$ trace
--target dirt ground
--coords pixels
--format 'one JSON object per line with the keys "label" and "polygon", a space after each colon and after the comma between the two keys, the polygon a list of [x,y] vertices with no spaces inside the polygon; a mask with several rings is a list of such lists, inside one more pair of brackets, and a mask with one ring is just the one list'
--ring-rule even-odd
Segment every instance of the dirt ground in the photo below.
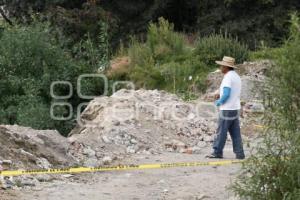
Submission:
{"label": "dirt ground", "polygon": [[[234,165],[220,166],[208,166],[161,169],[135,170],[113,172],[89,173],[76,175],[72,177],[67,181],[56,180],[51,182],[42,183],[41,185],[31,188],[10,191],[1,196],[1,200],[89,200],[170,200],[198,200],[203,199],[207,200],[236,199],[231,191],[227,189],[237,173],[239,172],[240,167],[239,163]],[[158,155],[137,155],[125,164],[134,163],[142,164],[151,163],[185,162],[200,161],[207,161],[205,155],[210,152],[210,147],[203,149],[203,153],[198,154],[165,153]],[[234,155],[232,152],[231,142],[227,142],[224,152],[225,159],[234,159]]]}

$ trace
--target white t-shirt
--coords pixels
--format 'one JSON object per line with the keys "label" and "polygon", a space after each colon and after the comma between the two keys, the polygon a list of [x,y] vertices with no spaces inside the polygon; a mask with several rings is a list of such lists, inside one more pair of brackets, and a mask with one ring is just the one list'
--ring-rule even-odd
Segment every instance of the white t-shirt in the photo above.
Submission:
{"label": "white t-shirt", "polygon": [[240,101],[241,89],[241,80],[239,76],[235,71],[231,70],[225,74],[220,87],[220,97],[222,97],[223,93],[223,89],[224,87],[228,87],[231,88],[230,96],[224,104],[220,106],[220,110],[239,110],[241,107]]}

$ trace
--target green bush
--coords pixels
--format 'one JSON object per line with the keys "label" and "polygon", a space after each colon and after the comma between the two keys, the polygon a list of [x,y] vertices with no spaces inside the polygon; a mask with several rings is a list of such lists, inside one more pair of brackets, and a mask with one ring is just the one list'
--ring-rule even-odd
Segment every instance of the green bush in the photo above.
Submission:
{"label": "green bush", "polygon": [[268,199],[277,200],[295,200],[300,198],[300,117],[300,86],[299,82],[300,78],[300,23],[299,18],[293,15],[292,19],[291,36],[286,42],[275,60],[275,64],[270,72],[270,80],[266,91],[265,100],[266,113],[265,114],[265,124],[267,128],[264,135],[262,144],[258,146],[256,154],[251,156],[244,165],[242,173],[232,187],[236,194],[245,199],[262,200]]}
{"label": "green bush", "polygon": [[109,48],[108,39],[107,28],[108,30],[107,24],[103,23],[100,23],[101,25],[100,33],[99,33],[97,38],[93,40],[92,39],[89,33],[85,35],[84,39],[83,39],[78,43],[73,46],[73,51],[74,57],[78,60],[86,62],[84,63],[90,66],[93,71],[103,71],[108,67],[109,63],[109,58],[110,52]]}
{"label": "green bush", "polygon": [[193,98],[193,94],[199,93],[205,89],[205,84],[206,76],[209,71],[209,69],[205,63],[201,62],[201,58],[193,53],[193,51],[186,43],[183,35],[174,31],[174,26],[162,18],[160,18],[158,24],[151,23],[148,28],[147,39],[145,43],[139,42],[137,39],[133,38],[127,51],[131,61],[128,73],[126,75],[122,74],[122,77],[116,77],[114,78],[128,79],[134,82],[137,88],[143,87],[149,89],[160,89],[175,93],[187,99]]}
{"label": "green bush", "polygon": [[158,24],[151,23],[149,26],[147,34],[147,45],[150,49],[155,59],[160,60],[164,58],[168,55],[179,55],[184,53],[185,47],[184,36],[174,31],[174,25],[168,22],[168,21],[163,18],[159,18],[159,20]]}
{"label": "green bush", "polygon": [[262,47],[262,48],[256,51],[251,52],[249,58],[250,56],[250,60],[256,60],[269,59],[273,60],[277,58],[282,52],[281,53],[282,49],[280,48],[272,48]]}
{"label": "green bush", "polygon": [[230,56],[235,58],[236,59],[236,63],[241,63],[246,60],[248,59],[249,51],[247,46],[242,44],[236,39],[231,38],[230,36],[224,35],[213,34],[207,37],[199,38],[196,45],[195,54],[199,56],[202,61],[211,66],[215,66],[215,60],[219,60],[223,58],[223,56]]}
{"label": "green bush", "polygon": [[153,66],[155,65],[155,61],[152,53],[150,47],[145,44],[139,42],[134,38],[132,38],[130,48],[129,46],[128,53],[129,58],[130,56],[131,65],[134,66]]}
{"label": "green bush", "polygon": [[[50,86],[53,81],[70,81],[75,87],[78,76],[84,73],[93,73],[95,69],[83,60],[73,59],[68,51],[60,47],[63,46],[56,41],[53,37],[48,25],[37,23],[32,25],[24,27],[24,26],[5,27],[0,38],[0,103],[1,107],[0,112],[0,123],[9,124],[17,124],[39,129],[58,129],[61,133],[66,134],[72,126],[72,120],[68,121],[56,121],[50,118],[50,107],[53,100],[50,94]],[[64,100],[73,106],[75,111],[78,104],[83,101],[76,96],[75,90],[74,95],[70,99]],[[98,85],[94,85],[93,81],[89,81],[84,88],[84,92],[89,91],[100,91]],[[65,95],[69,93],[64,85],[59,85],[55,87],[55,94]],[[64,116],[68,115],[68,110],[62,106],[57,114],[60,116]]]}

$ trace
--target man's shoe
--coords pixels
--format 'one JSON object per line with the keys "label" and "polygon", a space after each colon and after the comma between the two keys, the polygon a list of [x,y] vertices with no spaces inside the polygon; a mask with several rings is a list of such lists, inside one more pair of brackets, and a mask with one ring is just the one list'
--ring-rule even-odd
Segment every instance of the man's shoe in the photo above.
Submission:
{"label": "man's shoe", "polygon": [[206,158],[216,158],[221,159],[224,157],[219,155],[213,154],[209,154],[211,155],[207,155]]}
{"label": "man's shoe", "polygon": [[242,160],[245,159],[245,156],[236,156],[236,159]]}

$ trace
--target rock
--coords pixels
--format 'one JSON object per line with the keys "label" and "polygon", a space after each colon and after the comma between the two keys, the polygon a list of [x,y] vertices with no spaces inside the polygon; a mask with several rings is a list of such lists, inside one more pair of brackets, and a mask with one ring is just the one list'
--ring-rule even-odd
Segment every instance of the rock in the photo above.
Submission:
{"label": "rock", "polygon": [[207,198],[209,198],[209,196],[203,194],[201,195],[200,195],[196,197],[195,196],[195,200],[203,200]]}
{"label": "rock", "polygon": [[115,126],[119,126],[120,125],[120,121],[114,121],[113,124]]}
{"label": "rock", "polygon": [[172,145],[180,148],[184,148],[186,145],[184,142],[177,140],[172,140]]}
{"label": "rock", "polygon": [[137,144],[139,142],[137,140],[133,138],[132,140],[131,138],[130,142],[133,144]]}
{"label": "rock", "polygon": [[32,187],[36,186],[36,185],[35,181],[31,180],[25,180],[21,182],[19,186],[19,187],[22,186],[20,187],[28,186]]}
{"label": "rock", "polygon": [[104,143],[110,144],[111,142],[111,141],[108,137],[104,135],[103,137],[102,135],[102,141],[103,139]]}
{"label": "rock", "polygon": [[134,146],[128,146],[126,150],[126,152],[132,154],[136,153],[136,150]]}
{"label": "rock", "polygon": [[37,158],[36,162],[37,166],[43,169],[48,169],[52,167],[52,163],[51,165],[48,160],[44,158]]}
{"label": "rock", "polygon": [[201,148],[200,148],[196,146],[195,146],[193,147],[192,148],[192,153],[195,154],[201,154],[202,153]]}
{"label": "rock", "polygon": [[165,142],[165,146],[167,150],[167,151],[171,151],[175,150],[181,152],[187,147],[186,144],[181,141],[173,139],[172,141]]}
{"label": "rock", "polygon": [[99,166],[99,163],[98,159],[94,158],[90,158],[86,160],[85,159],[84,166],[91,167],[95,167]]}
{"label": "rock", "polygon": [[199,141],[197,144],[198,147],[203,148],[207,146],[207,143],[204,141]]}
{"label": "rock", "polygon": [[196,146],[192,147],[189,147],[184,149],[180,149],[179,153],[180,151],[180,153],[193,154],[198,154],[202,153],[201,148],[200,148]]}
{"label": "rock", "polygon": [[244,112],[253,113],[263,113],[264,111],[264,107],[262,103],[258,102],[247,102],[244,107],[244,109],[243,107]]}
{"label": "rock", "polygon": [[11,160],[5,160],[1,161],[0,159],[0,171],[11,168],[12,162]]}
{"label": "rock", "polygon": [[61,176],[64,178],[70,178],[75,176],[71,174],[70,174],[65,174]]}
{"label": "rock", "polygon": [[11,166],[13,162],[10,160],[4,160],[0,162],[0,164],[7,165]]}
{"label": "rock", "polygon": [[102,159],[103,163],[103,164],[107,165],[111,164],[112,160],[112,158],[108,156],[106,156]]}
{"label": "rock", "polygon": [[206,142],[212,142],[213,141],[213,137],[209,135],[205,135],[207,136],[204,136],[203,140]]}
{"label": "rock", "polygon": [[32,154],[22,149],[19,149],[20,153],[25,156],[27,157],[31,157],[33,160],[35,156]]}
{"label": "rock", "polygon": [[83,151],[83,154],[89,156],[87,157],[91,158],[95,157],[96,153],[96,152],[89,147],[87,149],[86,147]]}
{"label": "rock", "polygon": [[55,179],[51,176],[47,174],[38,174],[40,175],[36,175],[36,179],[40,182],[50,182]]}
{"label": "rock", "polygon": [[12,178],[13,177],[4,177],[0,176],[0,185],[2,189],[12,189],[15,184],[13,183]]}

